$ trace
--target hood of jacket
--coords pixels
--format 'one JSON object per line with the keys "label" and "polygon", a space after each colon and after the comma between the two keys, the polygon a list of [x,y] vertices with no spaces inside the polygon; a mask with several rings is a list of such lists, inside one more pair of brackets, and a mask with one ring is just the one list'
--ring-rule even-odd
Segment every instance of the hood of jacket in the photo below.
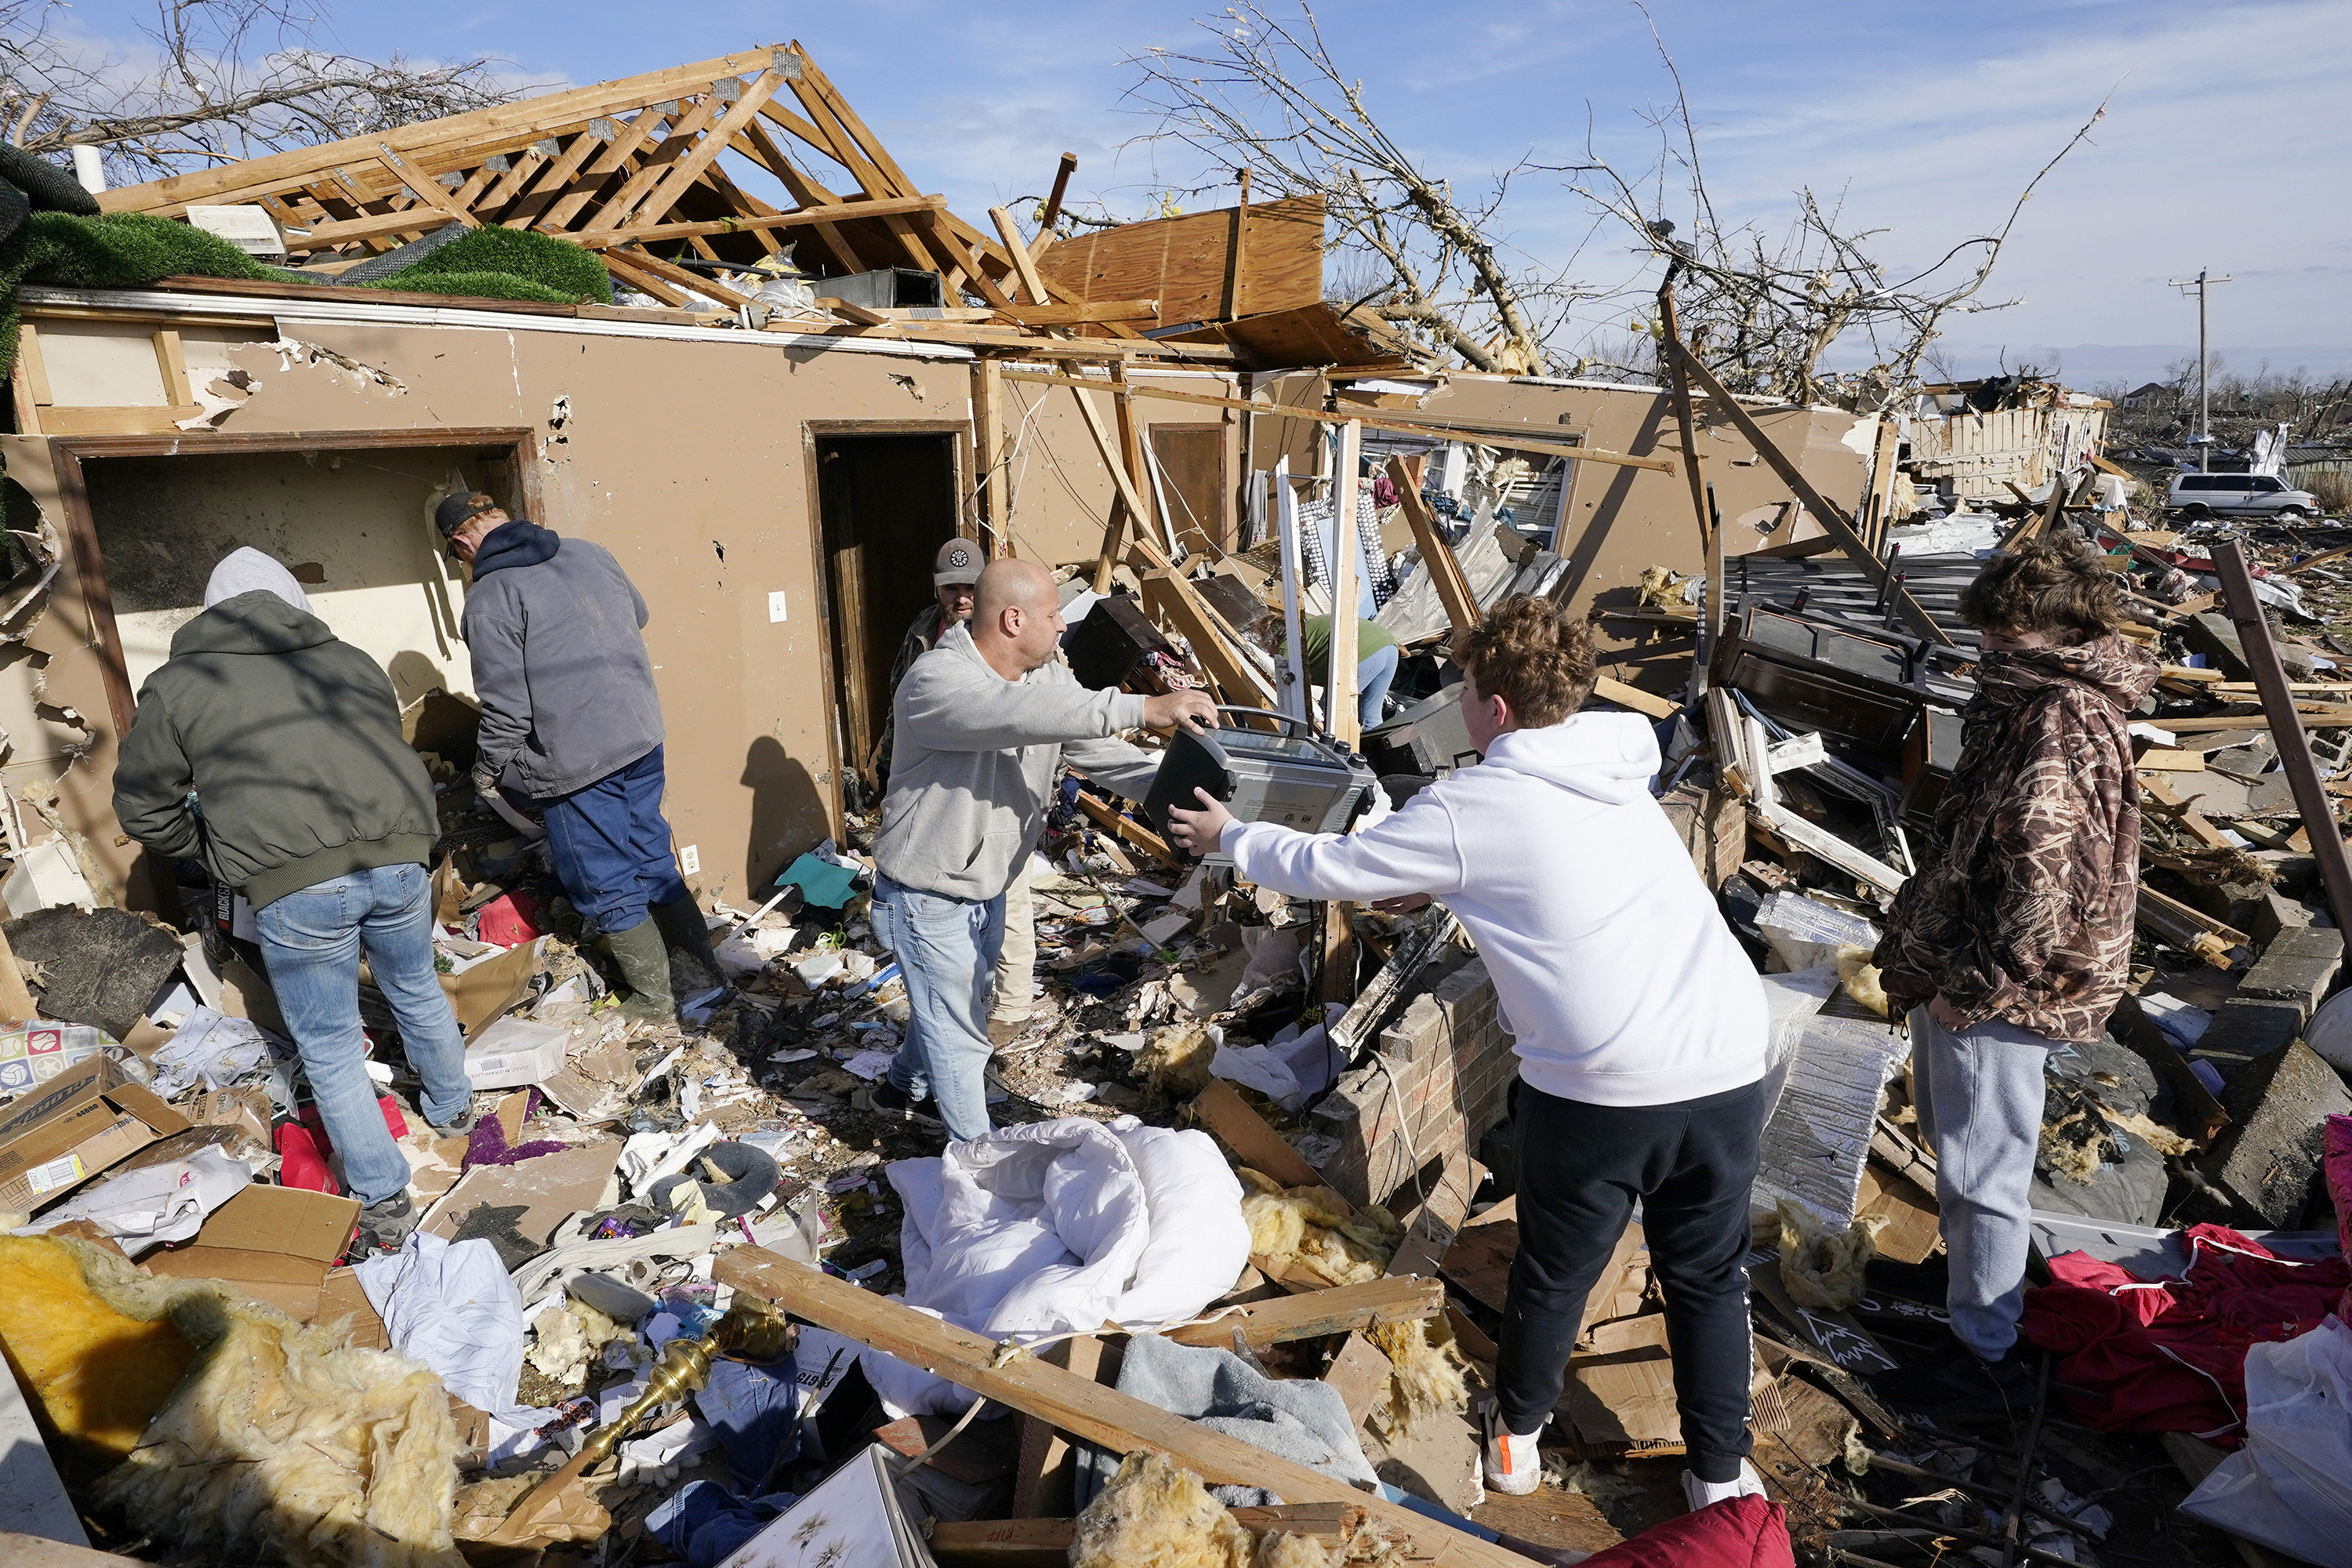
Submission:
{"label": "hood of jacket", "polygon": [[1496,738],[1485,754],[1485,765],[1530,776],[1605,804],[1622,804],[1650,796],[1650,784],[1660,767],[1660,752],[1649,721],[1637,714],[1597,711],[1575,714],[1557,725],[1513,731]]}
{"label": "hood of jacket", "polygon": [[2036,648],[1985,655],[1978,668],[1979,698],[1988,708],[2007,708],[2021,704],[2059,687],[2073,684],[2097,694],[2122,713],[2129,713],[2150,692],[2160,672],[2158,660],[2142,644],[2112,632],[2075,646]]}
{"label": "hood of jacket", "polygon": [[539,564],[555,556],[562,542],[558,533],[523,519],[513,519],[492,531],[480,543],[471,569],[474,581],[505,568]]}
{"label": "hood of jacket", "polygon": [[299,611],[309,612],[311,607],[299,582],[282,563],[266,553],[251,547],[240,547],[221,559],[209,576],[203,602],[207,610],[226,601],[255,590],[269,591]]}
{"label": "hood of jacket", "polygon": [[255,588],[221,601],[187,622],[174,634],[169,649],[173,658],[199,653],[282,654],[317,647],[336,640],[333,631],[315,615],[289,604],[270,588]]}

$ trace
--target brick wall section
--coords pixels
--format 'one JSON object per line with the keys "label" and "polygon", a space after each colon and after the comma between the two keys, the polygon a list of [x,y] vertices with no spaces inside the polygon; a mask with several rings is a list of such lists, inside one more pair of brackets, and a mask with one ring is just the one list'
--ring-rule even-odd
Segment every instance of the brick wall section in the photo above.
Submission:
{"label": "brick wall section", "polygon": [[1311,1114],[1311,1130],[1339,1142],[1339,1149],[1321,1167],[1331,1185],[1353,1203],[1411,1206],[1416,1155],[1425,1181],[1458,1156],[1475,1154],[1480,1137],[1504,1118],[1507,1088],[1517,1070],[1512,1041],[1498,1019],[1496,994],[1481,960],[1464,954],[1424,976],[1421,989],[1378,1042],[1377,1049],[1389,1072],[1369,1061],[1343,1076]]}

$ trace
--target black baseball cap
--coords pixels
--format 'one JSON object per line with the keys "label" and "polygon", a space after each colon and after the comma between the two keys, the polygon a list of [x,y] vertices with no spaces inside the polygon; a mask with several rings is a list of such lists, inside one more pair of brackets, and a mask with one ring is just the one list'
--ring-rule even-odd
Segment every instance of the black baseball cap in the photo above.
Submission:
{"label": "black baseball cap", "polygon": [[454,536],[470,519],[490,510],[497,510],[498,504],[492,498],[478,492],[454,491],[439,502],[435,514],[436,526],[445,538]]}

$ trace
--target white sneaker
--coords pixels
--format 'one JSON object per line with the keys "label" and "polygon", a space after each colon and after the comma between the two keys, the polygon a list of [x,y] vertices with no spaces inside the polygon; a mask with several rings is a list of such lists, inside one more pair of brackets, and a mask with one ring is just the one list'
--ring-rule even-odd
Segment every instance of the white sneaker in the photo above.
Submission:
{"label": "white sneaker", "polygon": [[1527,1495],[1536,1490],[1542,1479],[1542,1462],[1538,1448],[1540,1431],[1522,1436],[1503,1431],[1498,1401],[1488,1400],[1482,1414],[1484,1484],[1496,1491],[1510,1495]]}
{"label": "white sneaker", "polygon": [[1702,1481],[1686,1470],[1681,1475],[1682,1488],[1690,1511],[1696,1511],[1716,1503],[1746,1495],[1766,1495],[1760,1476],[1751,1462],[1743,1459],[1739,1475],[1730,1481],[1717,1483]]}

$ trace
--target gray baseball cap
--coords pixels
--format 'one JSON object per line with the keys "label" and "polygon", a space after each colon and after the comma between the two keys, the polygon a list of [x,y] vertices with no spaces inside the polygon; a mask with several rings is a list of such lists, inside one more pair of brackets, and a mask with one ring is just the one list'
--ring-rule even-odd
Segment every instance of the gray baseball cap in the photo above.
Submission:
{"label": "gray baseball cap", "polygon": [[959,537],[949,540],[942,545],[935,559],[933,577],[935,587],[976,584],[985,564],[985,559],[979,546],[971,541]]}

